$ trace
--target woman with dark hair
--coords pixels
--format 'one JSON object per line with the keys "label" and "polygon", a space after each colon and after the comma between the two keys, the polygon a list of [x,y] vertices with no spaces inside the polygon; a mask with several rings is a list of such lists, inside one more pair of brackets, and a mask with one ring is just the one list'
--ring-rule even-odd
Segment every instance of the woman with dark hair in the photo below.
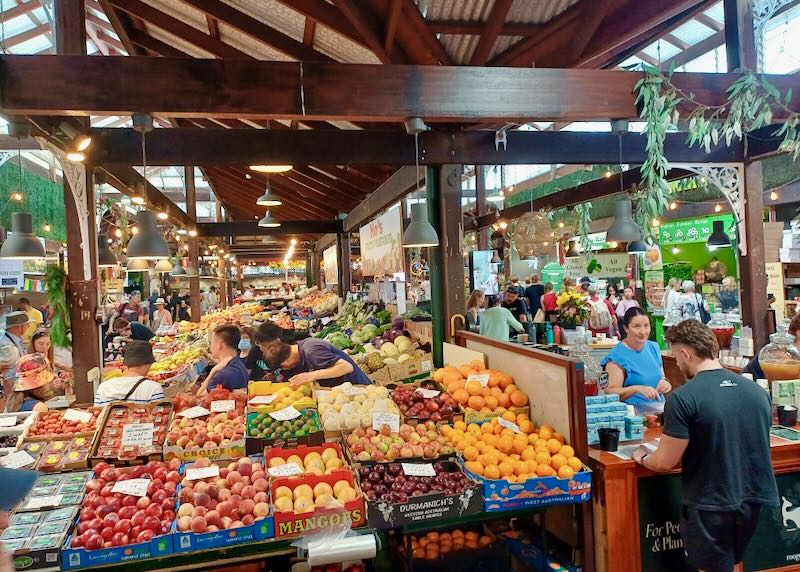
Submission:
{"label": "woman with dark hair", "polygon": [[54,350],[50,339],[50,335],[48,329],[39,329],[32,335],[28,350],[28,354],[39,353],[44,354],[47,358],[51,366],[55,366],[54,355]]}
{"label": "woman with dark hair", "polygon": [[640,404],[663,401],[664,395],[671,390],[671,384],[664,376],[662,359],[658,345],[648,339],[650,334],[650,321],[645,311],[639,307],[631,307],[624,313],[623,322],[627,334],[625,339],[613,348],[600,364],[608,374],[608,386],[605,392],[618,394],[621,400],[631,404]]}

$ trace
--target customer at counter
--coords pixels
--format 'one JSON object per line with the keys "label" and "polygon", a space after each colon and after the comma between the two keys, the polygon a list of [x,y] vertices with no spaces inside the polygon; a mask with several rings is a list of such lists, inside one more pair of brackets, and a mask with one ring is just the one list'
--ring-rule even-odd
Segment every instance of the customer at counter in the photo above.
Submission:
{"label": "customer at counter", "polygon": [[618,326],[614,306],[610,303],[608,299],[600,297],[597,285],[589,285],[587,290],[590,308],[590,314],[588,320],[588,326],[593,335],[599,334],[599,333],[611,336],[613,331],[617,331]]}
{"label": "customer at counter", "polygon": [[230,391],[247,388],[249,377],[249,373],[243,361],[239,356],[239,343],[241,339],[241,334],[238,327],[230,324],[217,326],[212,335],[209,347],[212,358],[216,363],[196,393],[200,395],[217,387],[221,386]]}
{"label": "customer at counter", "polygon": [[608,374],[608,386],[605,392],[618,394],[621,400],[634,405],[663,401],[663,395],[671,391],[671,384],[664,376],[662,360],[659,346],[648,339],[650,334],[650,321],[645,311],[638,307],[630,307],[623,317],[622,323],[628,334],[624,340],[613,348],[600,364]]}
{"label": "customer at counter", "polygon": [[521,297],[520,299],[520,292],[518,287],[512,284],[508,286],[502,303],[502,307],[510,311],[516,320],[521,323],[527,323],[527,309],[525,303]]}
{"label": "customer at counter", "polygon": [[271,321],[260,324],[255,333],[255,340],[263,353],[266,364],[273,370],[281,369],[293,388],[316,382],[323,387],[334,387],[348,381],[353,384],[368,385],[372,382],[347,354],[327,341],[316,338],[306,338],[294,344],[285,343],[282,338],[283,330]]}
{"label": "customer at counter", "polygon": [[524,333],[525,329],[521,322],[517,321],[511,311],[500,305],[500,301],[496,298],[490,299],[489,306],[481,315],[480,334],[487,337],[500,341],[509,341],[510,329],[514,330],[518,333]]}
{"label": "customer at counter", "polygon": [[541,299],[541,306],[545,315],[544,317],[546,322],[550,320],[550,316],[555,314],[557,310],[557,295],[554,290],[554,286],[552,282],[547,282],[544,287],[544,293]]}
{"label": "customer at counter", "polygon": [[633,452],[633,459],[645,468],[658,472],[668,472],[681,463],[683,504],[680,531],[687,561],[694,567],[707,571],[731,571],[739,567],[747,546],[755,531],[762,507],[778,507],[778,494],[770,453],[771,406],[769,396],[754,383],[722,367],[716,357],[719,349],[715,335],[699,321],[686,320],[669,328],[665,337],[678,366],[689,381],[673,393],[666,402],[663,433],[656,451],[651,453],[642,445]]}
{"label": "customer at counter", "polygon": [[530,278],[530,285],[527,286],[524,291],[524,297],[526,298],[529,312],[532,317],[536,317],[538,311],[542,308],[541,299],[544,294],[544,286],[538,282],[540,279],[538,274],[533,274]]}
{"label": "customer at counter", "polygon": [[466,314],[467,326],[470,331],[477,332],[479,331],[481,311],[485,305],[486,297],[482,290],[476,289],[471,294],[467,302]]}
{"label": "customer at counter", "polygon": [[151,366],[155,361],[151,346],[148,341],[134,340],[127,343],[123,364],[127,369],[124,377],[116,377],[103,382],[99,386],[93,402],[96,406],[102,406],[114,401],[128,401],[138,404],[144,404],[164,398],[163,390],[160,383],[146,378]]}

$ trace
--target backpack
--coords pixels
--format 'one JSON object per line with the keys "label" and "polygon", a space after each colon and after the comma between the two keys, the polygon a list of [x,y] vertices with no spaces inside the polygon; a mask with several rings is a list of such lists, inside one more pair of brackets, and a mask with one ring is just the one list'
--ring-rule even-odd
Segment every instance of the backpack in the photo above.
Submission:
{"label": "backpack", "polygon": [[589,325],[591,329],[598,330],[608,329],[612,323],[611,315],[605,302],[602,298],[597,300],[590,302],[591,305],[589,319]]}

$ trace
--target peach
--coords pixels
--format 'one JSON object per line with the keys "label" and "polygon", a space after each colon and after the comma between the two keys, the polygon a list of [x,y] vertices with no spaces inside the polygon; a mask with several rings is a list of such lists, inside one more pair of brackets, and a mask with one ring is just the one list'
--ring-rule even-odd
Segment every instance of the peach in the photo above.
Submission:
{"label": "peach", "polygon": [[248,514],[244,516],[243,515],[242,522],[245,526],[253,524],[255,520],[254,516],[252,514]]}
{"label": "peach", "polygon": [[206,521],[209,525],[220,526],[221,524],[221,517],[218,511],[212,510],[205,514]]}
{"label": "peach", "polygon": [[241,482],[241,475],[237,470],[232,469],[226,477],[226,481],[228,485],[232,487],[235,484]]}
{"label": "peach", "polygon": [[198,516],[191,519],[191,530],[196,533],[201,533],[207,531],[207,523],[204,517]]}
{"label": "peach", "polygon": [[207,532],[215,532],[221,529],[214,525],[209,525],[207,528]]}
{"label": "peach", "polygon": [[243,491],[246,485],[243,482],[239,481],[240,482],[235,482],[230,488],[233,495],[242,495],[243,497]]}
{"label": "peach", "polygon": [[251,485],[247,485],[242,488],[241,495],[246,499],[252,499],[258,491],[255,486]]}
{"label": "peach", "polygon": [[195,491],[199,493],[204,493],[208,487],[208,483],[207,483],[203,481],[198,481],[194,486]]}
{"label": "peach", "polygon": [[239,461],[238,472],[243,476],[248,476],[248,477],[252,475],[252,466],[250,463]]}
{"label": "peach", "polygon": [[233,504],[228,501],[222,501],[217,506],[217,513],[223,517],[229,516],[233,509]]}
{"label": "peach", "polygon": [[178,520],[177,527],[179,531],[187,531],[191,528],[192,520],[192,516],[181,516]]}
{"label": "peach", "polygon": [[212,499],[217,499],[218,497],[219,489],[216,485],[212,484],[206,488],[204,492]]}
{"label": "peach", "polygon": [[251,499],[247,498],[241,501],[239,508],[239,512],[243,515],[251,514],[255,506],[255,502]]}
{"label": "peach", "polygon": [[218,500],[222,501],[226,501],[230,499],[232,495],[231,491],[226,488],[224,488],[219,490],[218,495]]}
{"label": "peach", "polygon": [[203,506],[196,506],[193,512],[193,516],[205,516],[209,509]]}
{"label": "peach", "polygon": [[209,495],[204,492],[198,492],[200,493],[195,493],[194,498],[194,505],[197,506],[208,507],[211,499]]}
{"label": "peach", "polygon": [[230,528],[230,527],[232,523],[233,522],[231,518],[227,516],[225,516],[221,518],[222,524],[222,528],[225,529]]}
{"label": "peach", "polygon": [[262,518],[268,516],[269,512],[269,506],[267,502],[258,502],[254,508],[253,513],[256,518]]}
{"label": "peach", "polygon": [[264,471],[258,470],[254,470],[252,475],[251,476],[251,480],[254,484],[259,480],[265,480],[266,482],[266,474]]}
{"label": "peach", "polygon": [[203,468],[210,467],[211,463],[210,459],[203,457],[199,457],[201,458],[198,458],[194,465],[195,468]]}
{"label": "peach", "polygon": [[181,505],[178,511],[178,517],[184,517],[192,515],[195,507],[191,504],[187,503]]}
{"label": "peach", "polygon": [[230,527],[231,528],[239,528],[244,526],[243,522],[239,520],[237,520],[233,522],[232,523]]}
{"label": "peach", "polygon": [[266,492],[260,491],[261,492],[257,492],[254,496],[253,499],[256,504],[264,502],[268,502],[268,497]]}

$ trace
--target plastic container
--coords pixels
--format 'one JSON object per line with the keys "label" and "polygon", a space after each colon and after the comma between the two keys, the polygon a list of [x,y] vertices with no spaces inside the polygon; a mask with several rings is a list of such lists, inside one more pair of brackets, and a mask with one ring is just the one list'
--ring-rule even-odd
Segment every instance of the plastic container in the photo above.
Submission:
{"label": "plastic container", "polygon": [[778,424],[785,427],[793,427],[797,424],[798,416],[798,411],[796,407],[787,405],[782,405],[777,407]]}
{"label": "plastic container", "polygon": [[600,377],[603,372],[598,363],[592,354],[585,342],[585,336],[577,336],[574,344],[570,349],[570,356],[583,362],[584,368],[585,396],[595,396],[599,394],[600,387]]}
{"label": "plastic container", "polygon": [[729,350],[731,346],[731,343],[735,330],[734,324],[727,320],[726,316],[723,313],[718,311],[713,314],[711,319],[707,325],[716,336],[720,350]]}
{"label": "plastic container", "polygon": [[620,430],[615,428],[609,428],[606,427],[598,429],[600,449],[604,451],[614,452],[618,450]]}
{"label": "plastic container", "polygon": [[800,351],[794,345],[794,337],[786,331],[786,326],[782,324],[778,326],[778,331],[770,336],[770,343],[760,350],[758,356],[759,362],[764,373],[769,381],[796,379],[800,378]]}

